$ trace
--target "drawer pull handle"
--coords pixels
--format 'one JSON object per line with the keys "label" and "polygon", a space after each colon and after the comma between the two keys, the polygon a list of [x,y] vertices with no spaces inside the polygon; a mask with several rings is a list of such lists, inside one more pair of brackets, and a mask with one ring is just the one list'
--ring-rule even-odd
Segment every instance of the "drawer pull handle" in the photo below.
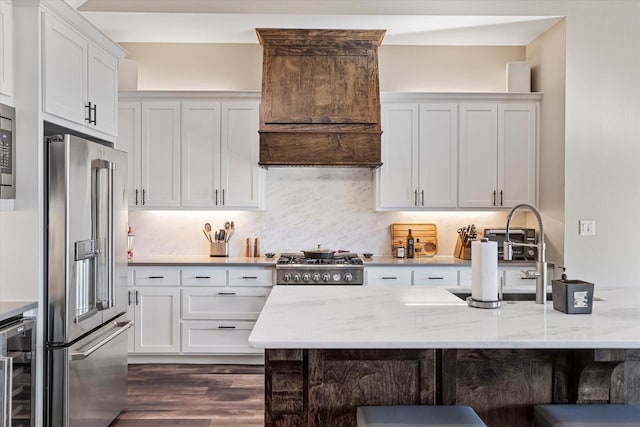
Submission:
{"label": "drawer pull handle", "polygon": [[218,292],[218,295],[230,295],[232,296],[237,294],[234,292]]}
{"label": "drawer pull handle", "polygon": [[242,279],[256,279],[259,277],[255,276],[242,276]]}
{"label": "drawer pull handle", "polygon": [[148,279],[160,279],[164,278],[164,276],[148,276]]}
{"label": "drawer pull handle", "polygon": [[210,276],[195,276],[196,279],[209,279],[212,277]]}
{"label": "drawer pull handle", "polygon": [[383,276],[382,279],[385,280],[395,280],[398,278],[395,276]]}
{"label": "drawer pull handle", "polygon": [[521,277],[521,280],[534,280],[538,277],[532,276],[528,277]]}
{"label": "drawer pull handle", "polygon": [[429,276],[428,279],[429,280],[444,280],[444,277],[433,276]]}
{"label": "drawer pull handle", "polygon": [[233,326],[226,326],[222,325],[217,327],[220,329],[234,329],[237,327]]}

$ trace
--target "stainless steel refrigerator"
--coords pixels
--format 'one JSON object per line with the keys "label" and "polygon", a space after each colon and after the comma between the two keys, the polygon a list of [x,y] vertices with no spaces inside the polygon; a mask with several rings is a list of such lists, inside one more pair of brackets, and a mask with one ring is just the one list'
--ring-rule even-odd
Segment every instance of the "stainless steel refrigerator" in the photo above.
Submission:
{"label": "stainless steel refrigerator", "polygon": [[68,134],[45,137],[45,143],[48,154],[47,235],[47,276],[45,318],[46,361],[45,378],[46,398],[45,425],[53,427],[105,427],[127,406],[127,330],[133,323],[127,319],[127,230],[128,214],[126,189],[127,153]]}

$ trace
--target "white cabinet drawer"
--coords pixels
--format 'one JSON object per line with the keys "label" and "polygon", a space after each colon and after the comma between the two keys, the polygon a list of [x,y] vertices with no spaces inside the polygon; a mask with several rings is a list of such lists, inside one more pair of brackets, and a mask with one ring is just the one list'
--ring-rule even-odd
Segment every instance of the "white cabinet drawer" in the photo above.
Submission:
{"label": "white cabinet drawer", "polygon": [[270,288],[251,288],[253,289],[228,287],[222,288],[193,288],[182,288],[182,319],[228,319],[253,320],[257,318],[265,302]]}
{"label": "white cabinet drawer", "polygon": [[226,286],[226,269],[222,268],[221,269],[201,268],[191,268],[187,269],[182,269],[182,286]]}
{"label": "white cabinet drawer", "polygon": [[136,286],[180,286],[180,269],[176,269],[137,268],[134,271],[134,282]]}
{"label": "white cabinet drawer", "polygon": [[458,272],[457,268],[439,268],[423,267],[414,269],[414,286],[422,286],[427,285],[427,286],[450,287],[457,287],[458,283]]}
{"label": "white cabinet drawer", "polygon": [[274,269],[268,268],[243,268],[239,269],[228,269],[229,278],[228,282],[229,286],[273,286],[274,280],[273,282]]}
{"label": "white cabinet drawer", "polygon": [[366,284],[370,286],[393,285],[397,285],[410,286],[412,283],[412,273],[411,268],[401,267],[396,268],[382,267],[365,267]]}
{"label": "white cabinet drawer", "polygon": [[205,353],[228,354],[259,354],[263,353],[263,349],[255,349],[248,346],[248,339],[255,322],[247,321],[184,321],[182,324],[182,340],[181,351],[184,353]]}

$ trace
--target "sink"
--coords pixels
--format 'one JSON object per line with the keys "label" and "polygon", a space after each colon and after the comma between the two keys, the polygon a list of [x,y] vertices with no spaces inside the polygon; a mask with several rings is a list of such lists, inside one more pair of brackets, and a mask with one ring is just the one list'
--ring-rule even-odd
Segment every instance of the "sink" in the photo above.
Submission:
{"label": "sink", "polygon": [[[519,293],[504,293],[502,297],[502,301],[508,302],[527,301],[536,301],[536,295],[534,292],[530,293]],[[471,296],[471,293],[461,292],[463,293],[452,292],[455,296],[461,299],[466,301],[467,297]],[[552,293],[548,291],[547,296],[547,301],[552,301]]]}
{"label": "sink", "polygon": [[[517,292],[503,293],[502,300],[508,303],[512,303],[520,301],[536,301],[536,296],[535,292],[527,293]],[[456,292],[450,290],[451,293],[462,300],[466,301],[467,297],[471,296],[471,293],[467,292]],[[552,301],[552,293],[547,291],[547,301]],[[594,301],[605,301],[602,299],[594,296]]]}

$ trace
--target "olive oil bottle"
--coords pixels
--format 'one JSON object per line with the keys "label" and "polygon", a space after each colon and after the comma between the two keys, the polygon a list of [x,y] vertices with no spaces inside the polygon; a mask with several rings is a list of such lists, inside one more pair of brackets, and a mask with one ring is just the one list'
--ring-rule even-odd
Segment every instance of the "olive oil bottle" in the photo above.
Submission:
{"label": "olive oil bottle", "polygon": [[414,242],[414,238],[412,234],[412,230],[410,228],[408,231],[406,250],[407,248],[406,254],[407,258],[414,258],[415,248]]}

